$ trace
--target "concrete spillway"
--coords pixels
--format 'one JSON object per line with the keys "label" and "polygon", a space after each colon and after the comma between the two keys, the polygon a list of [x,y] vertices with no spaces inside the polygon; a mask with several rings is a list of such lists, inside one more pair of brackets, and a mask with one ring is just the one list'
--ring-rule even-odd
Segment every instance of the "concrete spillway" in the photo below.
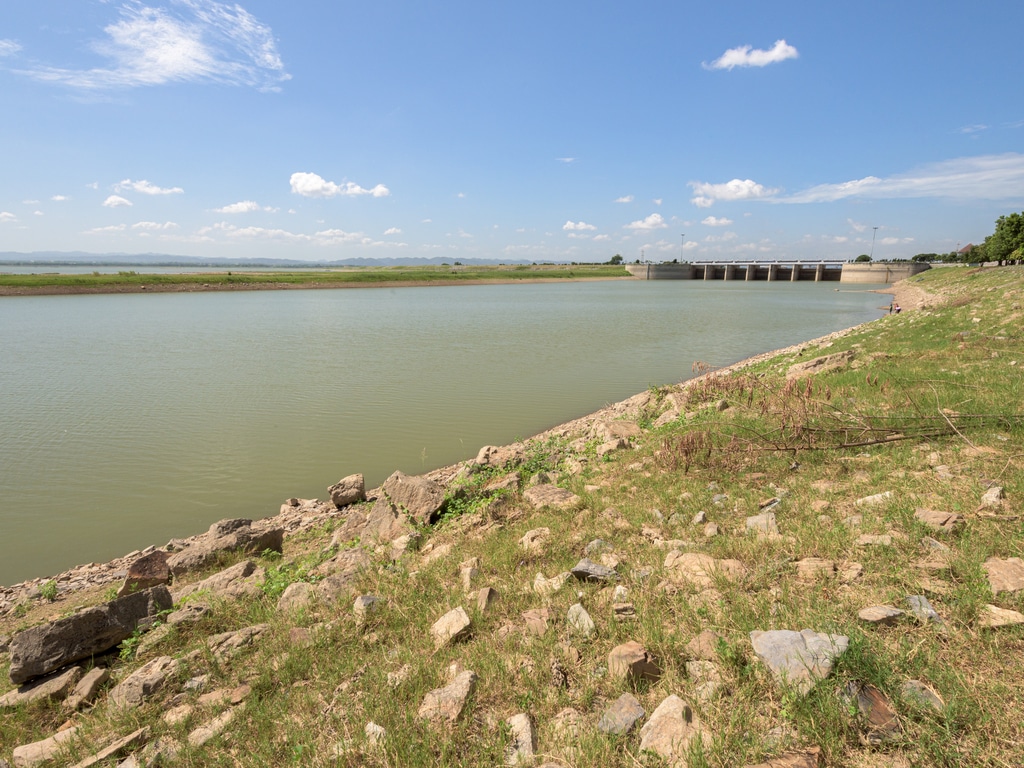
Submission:
{"label": "concrete spillway", "polygon": [[786,281],[832,281],[869,284],[890,283],[904,279],[929,269],[929,265],[914,263],[884,264],[829,262],[697,262],[680,264],[639,264],[625,265],[631,275],[640,279],[655,280],[665,280]]}

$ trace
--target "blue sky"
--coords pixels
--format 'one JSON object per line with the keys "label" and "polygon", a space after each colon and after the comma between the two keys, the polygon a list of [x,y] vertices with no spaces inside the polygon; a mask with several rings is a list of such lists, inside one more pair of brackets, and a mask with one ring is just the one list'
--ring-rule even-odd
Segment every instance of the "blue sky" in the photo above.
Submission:
{"label": "blue sky", "polygon": [[947,251],[990,234],[998,215],[1024,210],[1024,113],[1019,40],[1024,8],[1021,2],[770,2],[439,1],[244,0],[6,0],[0,22],[0,251],[152,252],[233,259],[263,257],[343,261],[348,258],[414,257],[604,261],[619,252],[626,260],[848,258],[872,251],[877,259]]}

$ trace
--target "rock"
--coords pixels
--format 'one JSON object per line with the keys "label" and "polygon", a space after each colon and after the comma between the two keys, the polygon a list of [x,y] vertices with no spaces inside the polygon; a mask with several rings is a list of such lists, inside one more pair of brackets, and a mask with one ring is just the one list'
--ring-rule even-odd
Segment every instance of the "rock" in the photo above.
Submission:
{"label": "rock", "polygon": [[353,474],[342,479],[327,489],[330,495],[331,500],[338,509],[366,500],[364,478],[362,474]]}
{"label": "rock", "polygon": [[937,693],[923,682],[916,680],[907,680],[902,687],[902,694],[905,699],[924,709],[929,709],[937,713],[941,713],[945,708],[945,703]]}
{"label": "rock", "polygon": [[139,706],[158,692],[170,676],[176,673],[179,665],[177,661],[168,656],[161,656],[150,661],[130,675],[110,691],[108,698],[112,705],[122,708]]}
{"label": "rock", "polygon": [[804,750],[786,752],[766,762],[746,766],[746,768],[817,768],[821,765],[819,761],[821,753],[820,747],[814,747]]}
{"label": "rock", "polygon": [[979,613],[979,626],[991,629],[1019,625],[1024,624],[1024,614],[1013,610],[1003,609],[993,605],[984,605]]}
{"label": "rock", "polygon": [[397,470],[385,482],[382,487],[383,492],[393,504],[402,509],[419,524],[430,524],[435,521],[444,503],[445,491],[443,487],[428,478],[420,476],[409,476]]}
{"label": "rock", "polygon": [[545,578],[542,573],[538,573],[533,584],[533,591],[539,595],[548,596],[558,592],[572,576],[570,572],[564,572],[549,579]]}
{"label": "rock", "polygon": [[862,739],[868,745],[878,745],[898,739],[902,734],[902,729],[890,702],[883,692],[873,685],[850,682],[846,687],[846,695],[855,702],[861,718],[864,731]]}
{"label": "rock", "polygon": [[13,683],[20,684],[77,661],[101,654],[115,647],[133,633],[140,622],[172,607],[171,595],[165,586],[158,586],[101,604],[64,618],[17,633],[11,641],[9,677]]}
{"label": "rock", "polygon": [[12,757],[14,768],[31,768],[42,763],[55,759],[65,750],[65,746],[77,737],[77,726],[73,726],[41,741],[19,746],[13,750]]}
{"label": "rock", "polygon": [[773,537],[779,535],[775,513],[771,512],[766,512],[752,516],[746,518],[746,531],[753,532],[762,537]]}
{"label": "rock", "polygon": [[1004,495],[1003,487],[998,486],[993,486],[984,493],[981,498],[981,507],[1001,508]]}
{"label": "rock", "polygon": [[375,502],[360,532],[361,541],[368,544],[385,543],[393,542],[403,536],[415,532],[408,516],[386,498],[382,497]]}
{"label": "rock", "polygon": [[448,612],[433,624],[430,631],[434,641],[436,650],[451,644],[467,635],[472,622],[462,606]]}
{"label": "rock", "polygon": [[418,716],[431,721],[446,721],[450,724],[454,724],[460,716],[465,706],[466,701],[474,689],[478,676],[470,670],[464,670],[447,686],[433,690],[427,693],[418,711]]}
{"label": "rock", "polygon": [[363,595],[356,598],[353,606],[353,610],[358,626],[364,626],[372,614],[379,610],[382,603],[381,598],[371,595]]}
{"label": "rock", "polygon": [[617,678],[625,678],[633,682],[637,682],[641,680],[657,681],[661,675],[661,670],[654,656],[635,641],[629,641],[614,648],[609,655],[608,662],[608,671],[610,676]]}
{"label": "rock", "polygon": [[599,458],[606,456],[618,450],[622,450],[630,447],[630,442],[623,438],[618,438],[599,444],[595,450],[595,455]]}
{"label": "rock", "polygon": [[799,632],[790,630],[752,631],[750,637],[755,653],[769,669],[775,679],[784,685],[789,685],[802,695],[807,693],[819,679],[824,679],[831,671],[834,660],[845,652],[850,641],[847,636],[819,633],[807,628]]}
{"label": "rock", "polygon": [[588,543],[584,549],[584,554],[586,557],[597,556],[604,552],[608,552],[612,551],[611,545],[603,539],[597,538]]}
{"label": "rock", "polygon": [[867,547],[876,546],[892,546],[892,536],[887,534],[879,535],[863,534],[856,539],[854,543],[857,546]]}
{"label": "rock", "polygon": [[799,579],[806,580],[814,580],[820,577],[833,577],[837,572],[837,566],[835,561],[814,557],[809,557],[796,562],[797,574]]}
{"label": "rock", "polygon": [[908,595],[906,599],[912,614],[922,623],[933,623],[939,626],[943,630],[945,630],[945,623],[929,602],[925,596],[917,595]]}
{"label": "rock", "polygon": [[175,602],[187,596],[199,592],[207,592],[217,596],[233,598],[238,599],[257,596],[261,591],[261,585],[265,575],[265,569],[258,567],[252,560],[245,560],[216,573],[201,581],[181,588],[174,593]]}
{"label": "rock", "polygon": [[171,572],[168,563],[169,554],[162,550],[157,550],[134,561],[129,568],[124,581],[117,593],[119,597],[156,586],[168,584],[171,579]]}
{"label": "rock", "polygon": [[82,666],[73,666],[60,672],[52,674],[44,678],[38,679],[0,696],[0,709],[12,708],[40,701],[63,701],[68,697],[82,676]]}
{"label": "rock", "polygon": [[477,594],[477,609],[483,614],[497,598],[498,594],[496,590],[489,587],[484,587]]}
{"label": "rock", "polygon": [[569,627],[584,637],[591,637],[596,630],[596,627],[588,612],[580,603],[576,603],[568,609],[567,618],[567,623]]}
{"label": "rock", "polygon": [[571,570],[572,575],[581,581],[600,582],[606,582],[616,580],[618,576],[614,569],[594,562],[588,559],[584,558],[577,563]]}
{"label": "rock", "polygon": [[709,661],[715,661],[718,657],[718,649],[723,640],[721,636],[710,630],[704,630],[697,636],[690,641],[685,647],[686,654],[692,658]]}
{"label": "rock", "polygon": [[537,744],[536,734],[531,720],[528,714],[520,713],[506,720],[506,724],[509,730],[510,740],[505,752],[505,765],[514,766],[532,761],[536,750]]}
{"label": "rock", "polygon": [[528,552],[536,552],[541,550],[543,545],[550,536],[551,532],[548,527],[542,527],[527,532],[520,540],[521,547]]}
{"label": "rock", "polygon": [[480,449],[473,463],[478,467],[492,467],[496,468],[503,467],[512,461],[520,459],[523,454],[521,446],[485,446]]}
{"label": "rock", "polygon": [[895,625],[905,612],[892,606],[884,605],[868,606],[858,612],[858,618],[863,621],[870,624],[890,626]]}
{"label": "rock", "polygon": [[315,585],[308,582],[298,581],[288,585],[278,600],[277,605],[277,610],[284,613],[291,612],[306,608],[311,602],[316,592]]}
{"label": "rock", "polygon": [[631,731],[645,715],[645,711],[635,697],[628,693],[624,693],[604,712],[598,723],[597,727],[601,732],[616,735],[622,735]]}
{"label": "rock", "polygon": [[1014,594],[1024,590],[1024,560],[1016,557],[1005,559],[991,557],[982,564],[982,568],[986,572],[990,587],[994,595],[1000,592],[1007,592]]}
{"label": "rock", "polygon": [[234,655],[243,649],[251,645],[269,628],[269,624],[263,623],[228,632],[222,633],[207,638],[207,646],[216,658],[222,661]]}
{"label": "rock", "polygon": [[854,505],[858,507],[876,507],[885,504],[891,499],[893,495],[891,491],[886,491],[881,493],[861,498],[854,501]]}
{"label": "rock", "polygon": [[522,616],[525,622],[527,630],[530,634],[537,637],[541,637],[546,634],[548,627],[548,622],[551,617],[551,613],[549,609],[545,608],[533,609],[523,612]]}
{"label": "rock", "polygon": [[847,366],[854,356],[853,350],[846,351],[827,355],[791,365],[785,374],[788,380],[839,369]]}
{"label": "rock", "polygon": [[122,738],[117,740],[99,752],[75,764],[72,768],[92,768],[140,747],[145,745],[148,740],[150,731],[149,727],[142,727]]}
{"label": "rock", "polygon": [[680,764],[686,766],[686,757],[693,740],[710,740],[699,719],[695,717],[689,705],[677,696],[671,695],[662,701],[640,731],[641,740],[639,748],[642,751],[651,751],[661,756],[670,765]]}
{"label": "rock", "polygon": [[621,439],[629,440],[642,434],[642,429],[636,422],[625,420],[597,420],[591,426],[591,433],[597,438],[606,441]]}
{"label": "rock", "polygon": [[472,591],[473,582],[479,574],[479,569],[472,566],[465,566],[460,569],[460,579],[464,593]]}
{"label": "rock", "polygon": [[374,749],[382,744],[386,736],[386,729],[379,725],[371,721],[365,726],[364,731],[367,741],[367,745]]}
{"label": "rock", "polygon": [[573,708],[569,707],[561,710],[553,717],[551,724],[551,732],[555,739],[562,742],[574,742],[579,738],[584,720],[580,712]]}
{"label": "rock", "polygon": [[575,493],[551,484],[541,484],[527,489],[523,494],[525,500],[536,509],[551,507],[558,509],[568,509],[578,506],[582,500]]}
{"label": "rock", "polygon": [[694,682],[697,702],[703,704],[712,700],[721,687],[721,672],[714,662],[706,660],[694,660],[686,662],[685,667],[687,676]]}
{"label": "rock", "polygon": [[708,587],[713,586],[715,578],[719,577],[731,580],[742,578],[746,573],[745,567],[738,560],[718,560],[704,553],[682,552],[675,550],[667,555],[664,564],[665,569],[674,572],[674,575],[699,587]]}
{"label": "rock", "polygon": [[224,731],[228,727],[238,714],[244,711],[245,703],[236,707],[226,710],[212,720],[198,727],[188,734],[188,744],[193,747],[200,747],[208,742]]}
{"label": "rock", "polygon": [[193,570],[197,570],[213,563],[221,553],[231,551],[240,551],[257,554],[269,550],[281,553],[283,544],[284,529],[279,527],[267,528],[255,525],[248,519],[235,519],[221,521],[212,525],[207,534],[185,549],[170,556],[166,563],[175,577]]}
{"label": "rock", "polygon": [[963,524],[963,518],[957,514],[944,512],[922,508],[917,508],[915,512],[915,518],[922,523],[933,530],[945,532],[952,532]]}
{"label": "rock", "polygon": [[164,622],[169,626],[186,625],[197,623],[212,612],[210,607],[204,603],[190,602],[181,608],[167,615]]}
{"label": "rock", "polygon": [[102,667],[94,667],[85,674],[65,701],[66,708],[73,711],[77,710],[92,703],[98,694],[101,688],[110,678],[109,671]]}

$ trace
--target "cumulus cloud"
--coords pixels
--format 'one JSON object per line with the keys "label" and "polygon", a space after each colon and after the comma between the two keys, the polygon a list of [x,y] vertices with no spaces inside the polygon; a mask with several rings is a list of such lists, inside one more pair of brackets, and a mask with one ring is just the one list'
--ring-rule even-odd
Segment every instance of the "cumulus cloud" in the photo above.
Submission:
{"label": "cumulus cloud", "polygon": [[122,207],[130,207],[134,204],[125,198],[118,195],[111,195],[101,204],[105,207],[113,208]]}
{"label": "cumulus cloud", "polygon": [[580,221],[575,223],[570,220],[565,223],[562,228],[565,231],[591,231],[596,230],[596,226]]}
{"label": "cumulus cloud", "polygon": [[556,159],[563,164],[570,164],[576,162],[577,158],[571,157],[561,157]]}
{"label": "cumulus cloud", "polygon": [[654,213],[641,220],[635,221],[623,227],[637,232],[646,231],[651,231],[668,227],[661,214]]}
{"label": "cumulus cloud", "polygon": [[402,234],[402,230],[397,227],[391,227],[384,232],[384,236],[393,235],[397,235]]}
{"label": "cumulus cloud", "polygon": [[340,185],[324,179],[316,173],[296,172],[291,175],[290,180],[291,191],[304,197],[319,198],[330,198],[338,196],[346,196],[350,197],[368,195],[375,197],[385,197],[390,195],[388,188],[381,183],[370,189],[366,189],[352,182],[344,182]]}
{"label": "cumulus cloud", "polygon": [[119,5],[117,19],[103,28],[104,37],[79,45],[89,48],[107,62],[108,66],[89,69],[76,69],[42,66],[18,72],[38,80],[89,90],[119,89],[179,82],[211,82],[236,86],[248,86],[277,91],[280,82],[289,79],[277,50],[272,30],[238,5],[205,0],[173,0],[164,7],[150,7],[136,0]]}
{"label": "cumulus cloud", "polygon": [[17,217],[15,214],[5,211],[0,211],[0,223],[6,223],[13,222],[17,221]]}
{"label": "cumulus cloud", "polygon": [[268,212],[272,209],[268,207],[262,207],[256,201],[246,200],[227,205],[221,208],[213,209],[215,213],[228,214],[238,214],[263,210]]}
{"label": "cumulus cloud", "polygon": [[51,201],[60,202],[70,200],[69,196],[59,195],[53,195],[50,199]]}
{"label": "cumulus cloud", "polygon": [[180,187],[166,188],[162,188],[153,184],[146,180],[133,181],[129,179],[125,179],[114,186],[116,191],[126,191],[131,190],[142,194],[155,195],[183,194],[184,190]]}
{"label": "cumulus cloud", "polygon": [[731,70],[736,67],[762,67],[790,59],[794,59],[799,57],[798,50],[781,39],[776,41],[774,45],[770,50],[754,49],[750,45],[742,46],[728,50],[720,57],[709,64],[706,63],[702,65],[705,69],[714,70]]}
{"label": "cumulus cloud", "polygon": [[634,195],[627,195],[618,198],[613,202],[620,203],[631,203],[634,199]]}
{"label": "cumulus cloud", "polygon": [[155,231],[165,231],[179,229],[179,224],[169,221],[162,224],[157,222],[141,221],[132,225],[132,229],[150,232]]}
{"label": "cumulus cloud", "polygon": [[126,224],[119,224],[93,228],[85,231],[85,234],[99,234],[117,232],[123,232],[126,228]]}
{"label": "cumulus cloud", "polygon": [[724,217],[720,218],[713,216],[708,216],[701,221],[701,223],[707,226],[716,227],[728,226],[734,223],[733,220]]}
{"label": "cumulus cloud", "polygon": [[1001,154],[953,159],[923,166],[914,170],[884,178],[873,176],[832,184],[823,184],[789,196],[777,198],[781,203],[803,203],[830,202],[848,198],[877,199],[910,198],[943,198],[961,200],[1008,200],[1019,199],[1024,188],[1024,154],[1016,153]]}
{"label": "cumulus cloud", "polygon": [[19,52],[22,48],[20,44],[13,40],[7,39],[0,39],[0,57],[5,56],[12,56]]}
{"label": "cumulus cloud", "polygon": [[702,208],[710,207],[717,201],[734,201],[766,198],[774,196],[779,190],[765,187],[749,179],[745,180],[735,179],[722,184],[715,184],[700,182],[689,182],[696,195],[690,201],[695,205]]}
{"label": "cumulus cloud", "polygon": [[[384,245],[383,241],[376,241],[360,232],[349,232],[339,229],[327,229],[310,234],[292,232],[281,228],[246,227],[238,227],[227,222],[221,222],[211,226],[203,227],[197,234],[201,237],[207,237],[212,234],[220,233],[231,239],[275,241],[294,243],[307,243],[315,245],[335,245],[354,244],[366,246]],[[395,246],[394,242],[386,245]]]}

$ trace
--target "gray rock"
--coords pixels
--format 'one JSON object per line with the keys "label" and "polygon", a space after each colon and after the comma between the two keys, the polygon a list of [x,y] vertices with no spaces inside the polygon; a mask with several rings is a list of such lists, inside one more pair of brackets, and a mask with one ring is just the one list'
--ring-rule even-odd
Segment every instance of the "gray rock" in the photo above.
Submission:
{"label": "gray rock", "polygon": [[193,747],[198,747],[208,742],[224,731],[245,707],[244,703],[226,710],[212,720],[198,727],[188,734],[188,744]]}
{"label": "gray rock", "polygon": [[66,751],[67,747],[77,736],[78,726],[73,726],[65,730],[59,732],[48,738],[41,741],[19,746],[14,749],[12,755],[13,764],[15,768],[30,768],[56,758]]}
{"label": "gray rock", "polygon": [[122,738],[117,740],[99,752],[75,764],[72,768],[89,768],[106,763],[113,758],[119,757],[127,752],[145,745],[148,740],[150,731],[149,727],[142,727]]}
{"label": "gray rock", "polygon": [[239,630],[222,633],[209,637],[206,644],[215,657],[222,661],[233,656],[245,648],[251,645],[269,628],[269,624],[264,623],[243,628]]}
{"label": "gray rock", "polygon": [[581,604],[577,603],[568,609],[567,618],[567,623],[569,627],[584,637],[591,637],[596,630],[596,627],[588,612]]}
{"label": "gray rock", "polygon": [[412,476],[396,471],[383,484],[382,491],[394,505],[405,511],[411,518],[421,524],[430,524],[435,520],[444,502],[445,492],[443,487],[426,477]]}
{"label": "gray rock", "polygon": [[857,615],[859,619],[869,624],[890,626],[896,624],[900,617],[905,616],[905,612],[892,606],[882,605],[870,606],[860,610]]}
{"label": "gray rock", "polygon": [[798,632],[789,630],[753,631],[749,635],[756,654],[780,683],[791,686],[801,694],[806,694],[818,680],[823,679],[831,672],[834,661],[848,649],[849,640],[846,636],[821,633],[808,629]]}
{"label": "gray rock", "polygon": [[641,751],[652,751],[664,758],[669,765],[685,764],[686,756],[692,742],[706,739],[710,742],[709,734],[704,729],[699,719],[695,717],[689,705],[677,696],[671,695],[662,701],[640,731],[641,741],[639,747]]}
{"label": "gray rock", "polygon": [[582,581],[605,582],[617,580],[618,576],[614,569],[594,562],[584,557],[571,570],[572,575]]}
{"label": "gray rock", "polygon": [[95,667],[83,676],[65,702],[65,707],[73,712],[92,703],[98,694],[101,688],[110,678],[109,672],[106,668]]}
{"label": "gray rock", "polygon": [[211,608],[204,603],[190,602],[181,608],[171,613],[166,616],[165,623],[170,626],[185,625],[197,623],[205,617],[212,613]]}
{"label": "gray rock", "polygon": [[537,747],[536,733],[529,715],[524,712],[510,717],[506,722],[509,729],[510,740],[505,752],[505,765],[514,766],[532,761]]}
{"label": "gray rock", "polygon": [[932,689],[924,683],[918,680],[906,680],[902,687],[902,694],[905,699],[924,709],[929,709],[940,714],[945,708],[945,703],[939,695]]}
{"label": "gray rock", "polygon": [[1000,508],[1004,497],[1004,491],[1002,487],[998,486],[993,486],[984,493],[981,498],[981,507]]}
{"label": "gray rock", "polygon": [[124,581],[118,592],[119,597],[163,584],[168,584],[171,579],[171,572],[168,564],[169,554],[162,550],[157,550],[136,560],[130,565]]}
{"label": "gray rock", "polygon": [[570,491],[551,484],[542,484],[527,489],[523,494],[524,499],[532,506],[537,509],[549,506],[558,509],[566,509],[574,507],[582,503],[580,497]]}
{"label": "gray rock", "polygon": [[418,716],[431,721],[440,721],[454,724],[461,715],[469,696],[474,690],[478,675],[469,670],[464,670],[447,686],[433,690],[427,693],[418,711]]}
{"label": "gray rock", "polygon": [[168,656],[163,656],[152,660],[137,670],[111,690],[108,698],[112,705],[123,708],[139,706],[154,695],[159,692],[169,677],[176,673],[179,665],[177,661]]}
{"label": "gray rock", "polygon": [[47,674],[71,663],[103,653],[115,647],[132,634],[142,621],[172,607],[171,595],[165,586],[158,586],[89,608],[71,616],[19,632],[11,641],[9,677],[13,683],[20,684],[39,676]]}
{"label": "gray rock", "polygon": [[12,708],[40,701],[62,701],[68,697],[82,676],[82,667],[74,666],[60,672],[38,679],[0,696],[0,709]]}
{"label": "gray rock", "polygon": [[331,499],[335,506],[340,509],[366,499],[364,478],[362,474],[353,474],[342,479],[337,483],[328,488]]}
{"label": "gray rock", "polygon": [[771,512],[763,512],[763,513],[746,518],[746,530],[757,534],[760,536],[766,536],[770,537],[779,535],[775,513]]}
{"label": "gray rock", "polygon": [[380,598],[372,595],[363,595],[356,598],[352,608],[359,626],[363,626],[368,621],[369,617],[379,609],[382,602]]}
{"label": "gray rock", "polygon": [[611,551],[612,548],[610,544],[602,539],[598,538],[588,543],[584,549],[584,555],[588,557],[601,554],[602,552]]}
{"label": "gray rock", "polygon": [[963,518],[958,514],[944,512],[922,508],[918,508],[915,512],[915,518],[920,522],[933,530],[944,532],[952,532],[963,524]]}
{"label": "gray rock", "polygon": [[205,567],[215,562],[222,552],[239,551],[257,554],[269,550],[281,553],[283,545],[284,529],[279,527],[265,528],[247,519],[234,519],[221,521],[212,525],[207,534],[183,550],[172,555],[166,562],[172,573],[176,576]]}
{"label": "gray rock", "polygon": [[946,629],[944,621],[935,610],[926,597],[922,595],[908,595],[906,599],[911,612],[921,623],[935,623],[942,631]]}
{"label": "gray rock", "polygon": [[214,574],[203,580],[176,590],[174,594],[175,601],[179,601],[184,597],[199,592],[207,592],[218,596],[235,598],[254,597],[261,591],[260,586],[264,578],[265,570],[250,560],[245,560]]}
{"label": "gray rock", "polygon": [[459,606],[445,614],[433,624],[430,631],[434,641],[435,649],[439,649],[452,643],[466,636],[470,630],[471,622],[469,617],[463,607]]}
{"label": "gray rock", "polygon": [[623,735],[634,729],[638,723],[645,715],[645,711],[636,698],[628,693],[624,693],[604,712],[598,723],[597,727],[601,732],[616,735]]}

